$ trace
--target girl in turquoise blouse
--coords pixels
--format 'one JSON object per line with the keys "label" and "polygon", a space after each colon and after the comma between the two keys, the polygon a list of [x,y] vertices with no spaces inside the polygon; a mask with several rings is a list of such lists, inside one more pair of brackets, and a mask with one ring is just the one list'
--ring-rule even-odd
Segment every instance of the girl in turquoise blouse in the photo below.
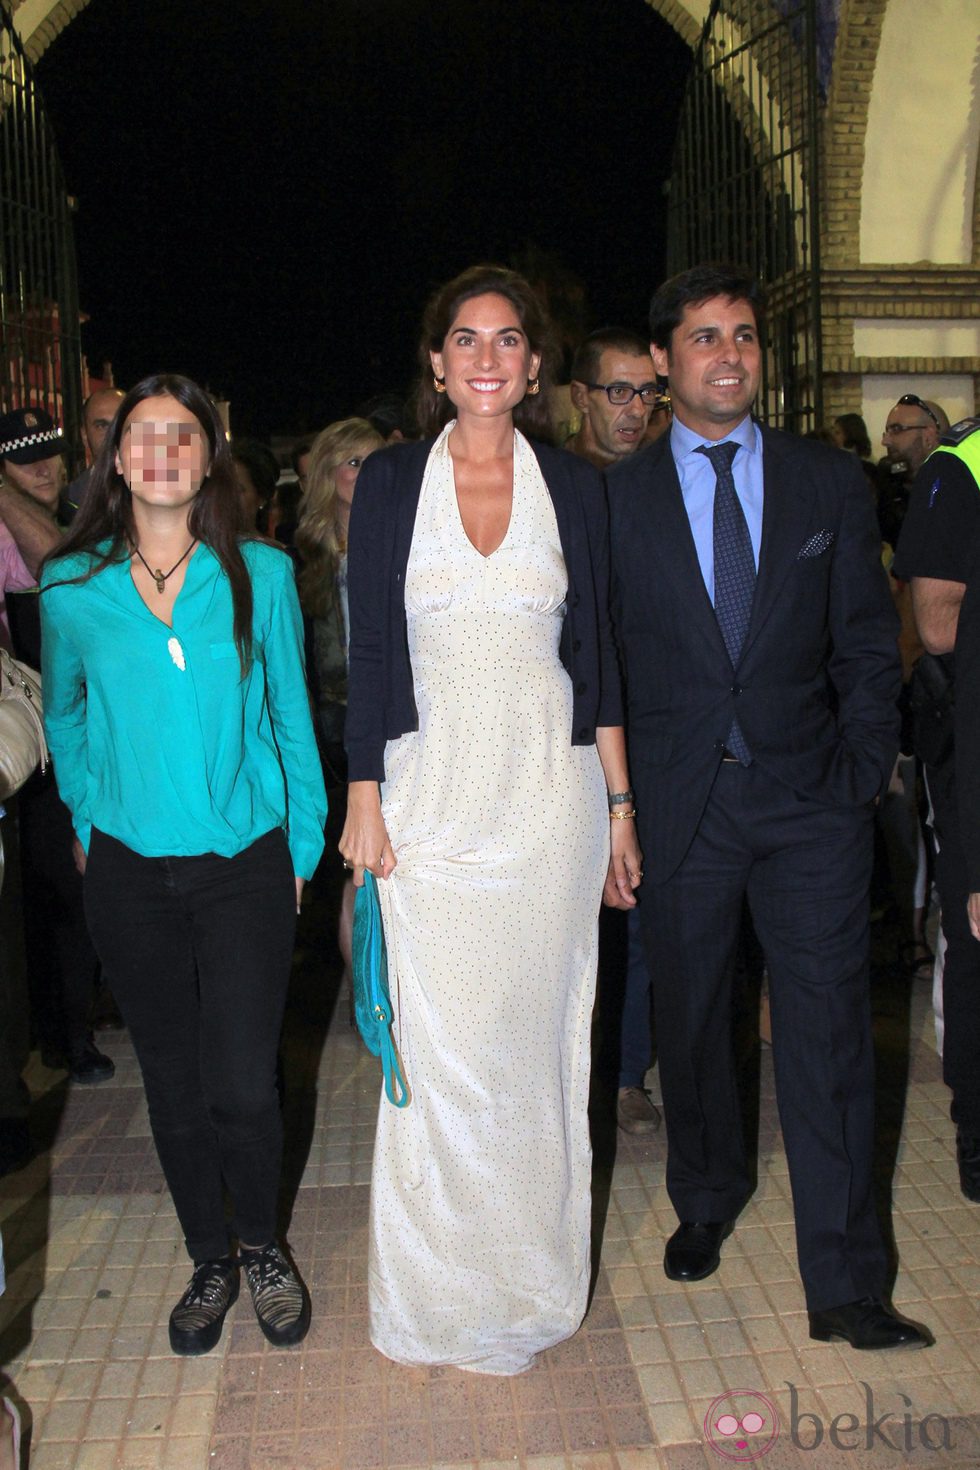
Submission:
{"label": "girl in turquoise blouse", "polygon": [[[302,626],[290,561],[283,551],[245,534],[237,483],[221,420],[209,398],[186,378],[159,374],[138,384],[121,403],[73,527],[41,576],[45,723],[61,795],[72,812],[90,930],[142,1065],[154,1139],[195,1269],[187,1289],[170,1316],[170,1342],[175,1353],[198,1354],[215,1346],[244,1268],[260,1327],[276,1346],[300,1341],[309,1328],[309,1295],[275,1235],[283,1131],[275,1081],[277,1048],[300,896],[321,855],[326,804],[305,682]],[[231,1195],[240,1254],[232,1256],[222,1193]]]}

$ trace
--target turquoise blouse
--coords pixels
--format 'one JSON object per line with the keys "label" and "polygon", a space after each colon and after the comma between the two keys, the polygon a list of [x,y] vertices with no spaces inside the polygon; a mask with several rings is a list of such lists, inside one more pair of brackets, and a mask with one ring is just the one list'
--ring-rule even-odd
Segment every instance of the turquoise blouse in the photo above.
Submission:
{"label": "turquoise blouse", "polygon": [[92,825],[144,856],[236,855],[274,827],[286,830],[296,875],[310,878],[322,853],[327,805],[305,683],[302,622],[291,563],[284,551],[250,540],[241,544],[253,587],[253,661],[243,680],[234,638],[231,588],[213,552],[202,543],[191,556],[169,627],[149,611],[133,583],[128,560],[110,565],[86,582],[63,584],[88,569],[93,559],[85,552],[47,564],[40,579],[45,727],[60,793],[72,814],[76,833],[86,852]]}

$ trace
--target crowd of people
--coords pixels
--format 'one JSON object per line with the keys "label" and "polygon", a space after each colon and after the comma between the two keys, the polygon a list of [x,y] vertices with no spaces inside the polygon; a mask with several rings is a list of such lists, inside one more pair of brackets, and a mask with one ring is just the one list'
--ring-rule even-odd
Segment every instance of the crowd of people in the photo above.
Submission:
{"label": "crowd of people", "polygon": [[[868,906],[877,819],[884,825],[915,971],[933,968],[925,923],[933,848],[944,935],[943,1049],[963,1195],[980,1203],[980,775],[980,593],[973,566],[980,529],[980,420],[951,425],[939,404],[903,391],[884,424],[882,464],[857,413],[807,438],[768,428],[751,415],[761,378],[765,299],[758,282],[734,266],[699,266],[661,285],[651,301],[649,338],[617,327],[591,334],[571,362],[572,438],[554,444],[552,330],[534,290],[513,270],[477,265],[437,290],[424,311],[413,414],[385,399],[296,443],[288,484],[266,445],[228,437],[207,394],[170,373],[94,394],[84,408],[89,467],[66,485],[61,430],[41,407],[18,407],[0,418],[0,638],[42,671],[51,770],[21,790],[18,816],[33,1043],[78,1086],[106,1082],[115,1070],[92,1036],[96,995],[121,1013],[141,1066],[152,1130],[193,1271],[169,1324],[175,1354],[210,1351],[244,1275],[261,1330],[277,1346],[301,1341],[315,1307],[275,1220],[283,1139],[276,1058],[300,898],[322,855],[328,796],[344,808],[339,950],[350,968],[352,898],[369,870],[378,883],[409,1106],[380,1105],[370,1196],[370,1339],[392,1360],[513,1375],[581,1325],[590,1283],[589,1084],[602,900],[627,926],[620,975],[600,977],[600,1012],[619,1128],[642,1136],[662,1126],[646,1084],[656,1026],[669,1195],[679,1221],[664,1250],[665,1276],[689,1283],[710,1277],[750,1195],[733,1036],[738,951],[750,929],[766,968],[777,1088],[811,1336],[868,1350],[928,1346],[930,1331],[895,1312],[871,1183],[874,1136]],[[10,1035],[0,1035],[0,1169],[17,1169],[31,1154],[27,1100]]]}

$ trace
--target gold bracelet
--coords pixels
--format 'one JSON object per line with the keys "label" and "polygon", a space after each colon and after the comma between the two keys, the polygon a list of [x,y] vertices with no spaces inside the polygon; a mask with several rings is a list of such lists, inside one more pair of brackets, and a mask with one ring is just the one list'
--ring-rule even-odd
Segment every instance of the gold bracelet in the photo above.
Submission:
{"label": "gold bracelet", "polygon": [[636,814],[635,810],[621,812],[612,810],[609,814],[611,820],[631,820],[635,819]]}

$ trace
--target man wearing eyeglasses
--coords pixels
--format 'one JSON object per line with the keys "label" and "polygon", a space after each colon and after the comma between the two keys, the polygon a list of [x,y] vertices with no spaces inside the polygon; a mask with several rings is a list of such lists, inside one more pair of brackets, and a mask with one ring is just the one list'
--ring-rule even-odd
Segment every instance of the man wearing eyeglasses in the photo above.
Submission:
{"label": "man wearing eyeglasses", "polygon": [[879,518],[881,522],[883,538],[894,543],[906,512],[912,484],[923,463],[938,445],[940,438],[949,428],[948,416],[938,404],[911,393],[903,394],[888,414],[881,441],[886,453],[879,466]]}
{"label": "man wearing eyeglasses", "polygon": [[[969,612],[976,595],[965,601],[980,543],[980,418],[954,424],[916,475],[893,567],[894,575],[911,582],[913,607],[919,635],[930,657],[921,660],[916,672],[920,685],[923,674],[932,674],[946,710],[945,727],[951,725],[955,701],[956,739],[975,696],[970,668],[970,688],[960,686],[960,638],[965,632],[971,653],[975,638],[975,614],[962,621],[961,606]],[[973,824],[964,827],[961,818],[967,786],[975,780],[965,748],[957,752],[950,737],[930,751],[923,749],[937,841],[936,879],[941,901],[946,949],[942,981],[943,1041],[943,1076],[952,1094],[951,1117],[956,1126],[956,1147],[961,1190],[967,1199],[980,1204],[980,944],[971,933],[967,909],[968,897],[977,887]],[[956,669],[953,663],[954,644],[957,649]],[[921,401],[921,409],[936,407]]]}
{"label": "man wearing eyeglasses", "polygon": [[[572,366],[571,398],[583,418],[580,429],[564,446],[605,472],[644,446],[653,412],[670,401],[659,391],[648,342],[628,329],[612,327],[593,332],[578,348]],[[627,935],[626,954],[610,955],[602,967],[599,1003],[604,1069],[617,1077],[617,1124],[626,1134],[649,1137],[659,1129],[662,1116],[644,1088],[645,1075],[651,1064],[651,982],[644,955],[638,906],[623,916],[610,912],[603,914],[603,951],[621,948],[605,942],[622,921]]]}
{"label": "man wearing eyeglasses", "polygon": [[926,459],[938,445],[940,437],[949,430],[949,420],[943,409],[935,402],[923,399],[912,393],[904,394],[889,412],[881,440],[889,467],[904,467],[904,477],[910,484]]}
{"label": "man wearing eyeglasses", "polygon": [[643,446],[653,410],[666,400],[659,389],[649,347],[638,334],[619,328],[606,328],[593,333],[580,344],[572,365],[571,396],[573,404],[582,416],[581,428],[564,446],[585,459],[601,470],[606,470]]}

